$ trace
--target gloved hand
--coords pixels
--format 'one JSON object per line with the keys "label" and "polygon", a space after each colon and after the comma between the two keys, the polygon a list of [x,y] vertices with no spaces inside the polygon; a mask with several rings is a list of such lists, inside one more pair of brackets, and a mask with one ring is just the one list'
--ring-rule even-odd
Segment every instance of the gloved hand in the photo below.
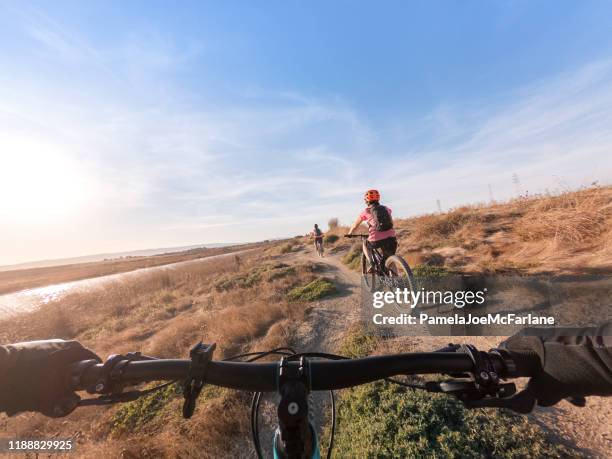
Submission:
{"label": "gloved hand", "polygon": [[4,411],[9,415],[13,415],[23,411],[37,411],[51,417],[64,417],[75,409],[80,399],[78,395],[68,388],[68,367],[73,363],[84,360],[94,360],[101,362],[99,357],[76,341],[52,340],[11,344],[0,347],[0,411]]}
{"label": "gloved hand", "polygon": [[566,398],[577,398],[593,395],[612,395],[612,324],[606,324],[597,331],[591,330],[589,336],[526,336],[527,329],[502,343],[499,347],[508,351],[522,373],[528,372],[533,375],[529,381],[526,390],[530,392],[541,406],[551,406]]}

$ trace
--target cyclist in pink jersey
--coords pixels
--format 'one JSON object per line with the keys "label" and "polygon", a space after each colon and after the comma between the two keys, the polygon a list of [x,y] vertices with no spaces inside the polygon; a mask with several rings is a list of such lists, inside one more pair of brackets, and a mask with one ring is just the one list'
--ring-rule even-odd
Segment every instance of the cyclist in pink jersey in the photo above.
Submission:
{"label": "cyclist in pink jersey", "polygon": [[393,228],[393,222],[391,214],[391,209],[380,204],[380,193],[376,190],[367,190],[364,196],[364,199],[367,206],[360,214],[348,232],[350,236],[364,221],[368,224],[369,240],[373,247],[381,249],[383,254],[383,263],[390,256],[395,254],[398,245],[395,231]]}

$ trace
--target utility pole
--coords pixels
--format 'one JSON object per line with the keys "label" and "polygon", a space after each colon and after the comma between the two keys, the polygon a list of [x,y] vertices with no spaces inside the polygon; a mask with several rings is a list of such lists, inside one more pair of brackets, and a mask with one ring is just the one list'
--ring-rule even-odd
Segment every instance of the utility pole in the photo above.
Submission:
{"label": "utility pole", "polygon": [[440,200],[438,199],[436,200],[437,206],[439,213],[442,213],[442,209]]}
{"label": "utility pole", "polygon": [[517,173],[513,173],[512,178],[512,182],[514,183],[517,196],[520,196],[521,194],[521,190],[520,181]]}
{"label": "utility pole", "polygon": [[492,188],[491,184],[488,184],[488,188],[490,201],[492,203],[494,202],[493,191],[492,193]]}

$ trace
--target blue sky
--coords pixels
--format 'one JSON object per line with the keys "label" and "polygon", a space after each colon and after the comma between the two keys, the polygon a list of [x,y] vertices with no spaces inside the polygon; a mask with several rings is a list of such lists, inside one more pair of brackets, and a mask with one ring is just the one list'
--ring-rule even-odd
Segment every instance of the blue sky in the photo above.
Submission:
{"label": "blue sky", "polygon": [[566,1],[315,2],[156,2],[0,1],[0,264],[101,252],[212,242],[245,241],[298,234],[335,216],[348,223],[359,211],[363,190],[376,186],[397,215],[408,216],[436,210],[437,198],[445,208],[489,199],[489,183],[497,200],[515,196],[512,173],[519,175],[521,190],[531,193],[583,186],[595,181],[611,183],[612,163],[612,2]]}

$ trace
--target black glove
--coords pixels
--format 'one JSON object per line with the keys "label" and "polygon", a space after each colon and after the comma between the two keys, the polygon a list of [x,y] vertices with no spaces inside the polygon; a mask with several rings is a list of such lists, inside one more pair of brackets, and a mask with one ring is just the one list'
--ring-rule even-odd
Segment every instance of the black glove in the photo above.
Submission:
{"label": "black glove", "polygon": [[37,411],[51,417],[64,417],[75,409],[80,399],[78,395],[68,388],[68,368],[70,364],[84,360],[94,360],[101,362],[99,357],[76,341],[48,340],[12,344],[0,347],[0,411],[4,411],[9,415],[13,415],[23,411]]}
{"label": "black glove", "polygon": [[590,330],[589,336],[525,336],[533,334],[526,329],[502,343],[500,347],[508,351],[515,362],[520,373],[532,375],[526,390],[532,394],[540,406],[551,406],[565,398],[572,398],[576,400],[591,395],[612,395],[612,324],[606,324],[594,333]]}

